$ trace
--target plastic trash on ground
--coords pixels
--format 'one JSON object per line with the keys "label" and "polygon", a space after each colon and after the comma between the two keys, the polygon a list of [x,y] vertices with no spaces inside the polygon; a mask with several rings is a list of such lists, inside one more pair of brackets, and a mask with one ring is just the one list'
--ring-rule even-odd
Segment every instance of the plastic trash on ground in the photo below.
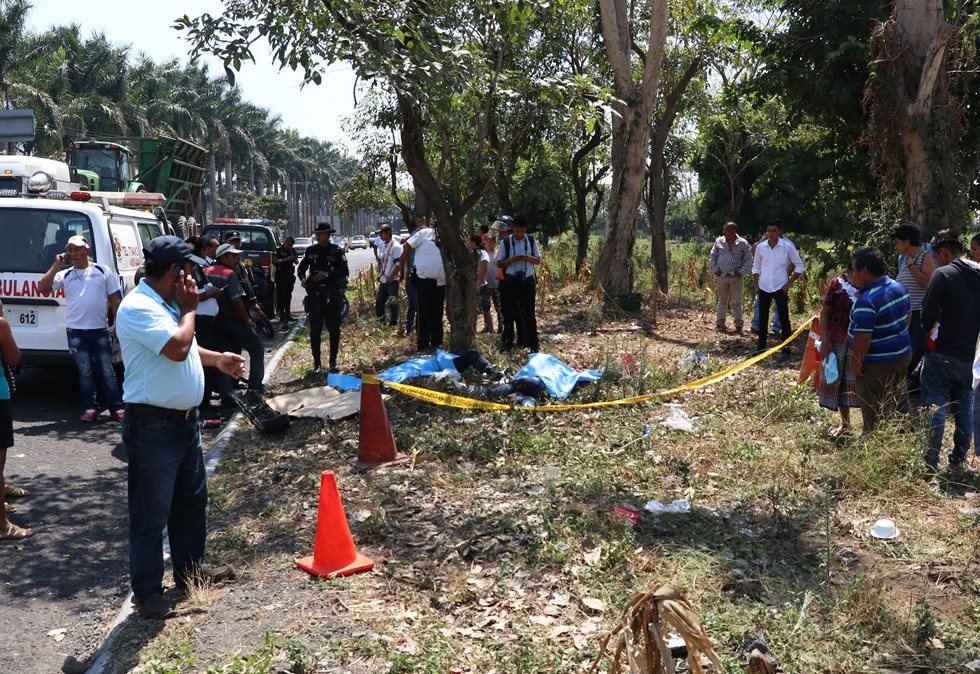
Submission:
{"label": "plastic trash on ground", "polygon": [[652,500],[646,503],[644,508],[648,513],[656,515],[663,514],[681,514],[690,513],[692,509],[690,502],[686,499],[677,499],[666,505],[658,500]]}
{"label": "plastic trash on ground", "polygon": [[682,358],[678,362],[678,368],[685,373],[690,373],[707,360],[707,354],[695,350],[691,350]]}
{"label": "plastic trash on ground", "polygon": [[693,422],[689,415],[676,403],[670,403],[666,405],[669,410],[668,417],[663,421],[659,425],[675,430],[689,433],[693,433],[695,429]]}

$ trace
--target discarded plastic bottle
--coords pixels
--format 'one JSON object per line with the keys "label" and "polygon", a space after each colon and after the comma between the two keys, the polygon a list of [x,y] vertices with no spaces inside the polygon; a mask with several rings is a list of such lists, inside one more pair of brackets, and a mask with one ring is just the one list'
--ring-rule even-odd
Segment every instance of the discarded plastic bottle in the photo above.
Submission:
{"label": "discarded plastic bottle", "polygon": [[536,406],[536,400],[532,397],[526,397],[522,396],[517,398],[518,404],[524,407],[532,408]]}

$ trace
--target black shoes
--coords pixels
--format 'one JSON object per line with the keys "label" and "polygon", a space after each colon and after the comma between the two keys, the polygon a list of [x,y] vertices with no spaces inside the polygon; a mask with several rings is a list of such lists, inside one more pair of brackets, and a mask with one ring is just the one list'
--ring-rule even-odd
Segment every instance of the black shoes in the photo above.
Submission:
{"label": "black shoes", "polygon": [[197,568],[191,576],[187,577],[182,576],[175,578],[175,584],[177,591],[182,593],[186,592],[190,584],[196,584],[206,586],[211,586],[218,585],[236,580],[237,574],[231,565],[208,566],[204,565]]}
{"label": "black shoes", "polygon": [[134,597],[133,603],[138,613],[144,618],[156,620],[160,620],[172,617],[176,614],[170,601],[163,597],[161,593],[157,592],[153,592],[141,597]]}

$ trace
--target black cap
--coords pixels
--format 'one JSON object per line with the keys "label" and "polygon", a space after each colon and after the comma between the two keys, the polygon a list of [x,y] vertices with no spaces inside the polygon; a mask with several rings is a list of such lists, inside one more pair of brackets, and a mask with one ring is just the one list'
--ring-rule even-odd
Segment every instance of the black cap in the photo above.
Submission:
{"label": "black cap", "polygon": [[207,266],[207,261],[195,255],[189,245],[178,237],[170,235],[165,235],[150,240],[143,249],[144,257],[157,264],[166,265],[188,261],[202,267]]}
{"label": "black cap", "polygon": [[512,219],[512,224],[514,228],[519,227],[526,229],[530,228],[529,227],[528,220],[523,214],[516,214]]}
{"label": "black cap", "polygon": [[329,224],[325,222],[318,223],[313,231],[314,234],[319,233],[324,233],[331,234],[337,231]]}
{"label": "black cap", "polygon": [[225,240],[226,242],[232,239],[236,238],[241,239],[241,234],[237,231],[229,231],[225,236]]}

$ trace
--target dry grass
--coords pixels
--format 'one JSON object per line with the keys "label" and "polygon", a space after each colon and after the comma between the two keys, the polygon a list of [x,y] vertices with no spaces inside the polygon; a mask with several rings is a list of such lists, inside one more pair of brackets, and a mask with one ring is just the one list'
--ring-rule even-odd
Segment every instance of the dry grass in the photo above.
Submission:
{"label": "dry grass", "polygon": [[[399,449],[413,457],[411,463],[362,475],[350,474],[345,460],[356,452],[357,421],[330,423],[299,419],[286,437],[264,438],[248,430],[240,436],[212,481],[210,554],[217,561],[249,565],[238,585],[183,623],[171,623],[144,649],[143,660],[162,671],[259,672],[238,664],[249,656],[269,662],[302,645],[304,666],[315,672],[563,672],[587,670],[630,597],[643,588],[671,582],[684,593],[728,672],[742,671],[737,654],[747,635],[764,635],[786,672],[927,671],[960,665],[977,655],[980,594],[976,522],[957,513],[980,485],[925,481],[917,459],[920,436],[909,430],[883,430],[866,439],[836,443],[825,436],[836,420],[816,406],[813,390],[796,387],[795,364],[773,360],[700,392],[674,398],[695,424],[695,433],[674,432],[661,424],[669,410],[659,402],[625,408],[536,416],[519,413],[474,413],[437,408],[395,395],[387,404]],[[700,307],[660,299],[656,326],[647,314],[602,316],[595,297],[567,279],[556,264],[542,311],[542,347],[578,367],[605,367],[608,377],[576,394],[576,401],[610,399],[664,388],[725,366],[752,351],[752,339],[714,334]],[[293,558],[310,553],[314,533],[319,472],[334,469],[358,548],[379,562],[373,573],[328,582],[313,581],[294,568]],[[342,360],[347,369],[386,366],[412,353],[410,343],[366,318],[347,325]],[[688,498],[694,508],[688,515],[643,516],[634,528],[614,507]],[[308,354],[298,345],[289,360],[280,390],[310,386]],[[903,536],[886,544],[867,536],[875,518],[895,517]],[[484,335],[479,348],[513,373],[524,356],[502,356]],[[685,374],[678,363],[692,348],[709,354],[701,369]],[[197,664],[180,669],[189,648]],[[702,290],[690,288],[687,297],[703,299]]]}

